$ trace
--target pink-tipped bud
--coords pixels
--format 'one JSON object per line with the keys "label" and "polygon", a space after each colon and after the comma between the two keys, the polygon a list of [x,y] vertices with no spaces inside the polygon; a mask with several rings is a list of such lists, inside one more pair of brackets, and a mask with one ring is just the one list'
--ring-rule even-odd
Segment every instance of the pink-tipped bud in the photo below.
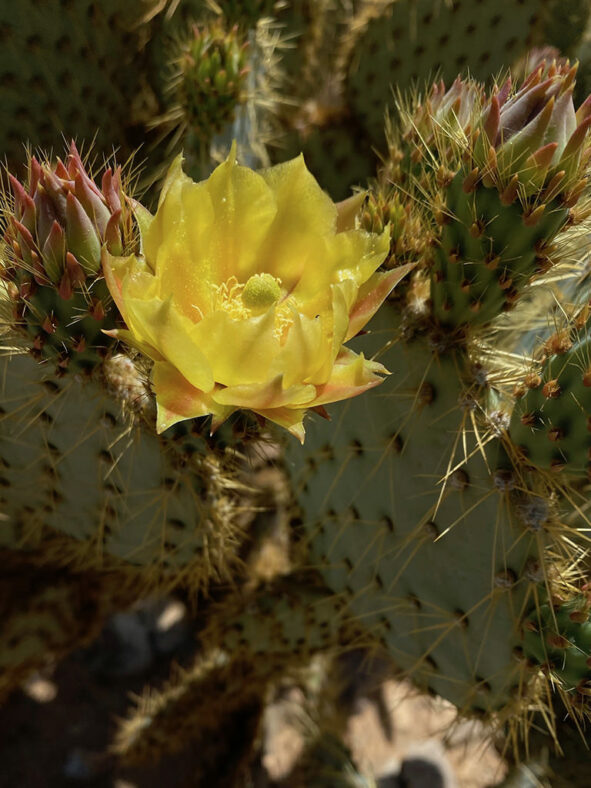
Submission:
{"label": "pink-tipped bud", "polygon": [[55,283],[60,282],[64,269],[65,262],[66,242],[64,231],[58,222],[54,221],[46,240],[41,250],[41,254],[45,269],[50,280]]}
{"label": "pink-tipped bud", "polygon": [[100,267],[101,249],[101,242],[96,230],[90,218],[86,213],[78,199],[72,194],[68,192],[66,214],[67,218],[66,229],[67,247],[82,264],[86,270],[92,273],[97,273]]}
{"label": "pink-tipped bud", "polygon": [[81,265],[71,252],[67,252],[65,260],[66,268],[71,283],[73,287],[80,286],[84,284],[86,280],[86,275]]}

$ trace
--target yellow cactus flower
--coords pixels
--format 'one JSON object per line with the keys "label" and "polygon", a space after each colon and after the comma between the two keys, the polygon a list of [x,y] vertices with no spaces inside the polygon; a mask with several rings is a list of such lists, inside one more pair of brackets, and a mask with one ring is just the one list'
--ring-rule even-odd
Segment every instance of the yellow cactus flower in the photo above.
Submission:
{"label": "yellow cactus flower", "polygon": [[111,332],[153,359],[152,383],[157,403],[157,428],[160,433],[178,421],[213,414],[212,430],[237,409],[248,409],[284,427],[303,441],[305,410],[357,395],[381,383],[385,367],[342,346],[361,330],[409,267],[375,273],[389,250],[388,230],[378,236],[353,227],[359,197],[336,206],[317,184],[301,157],[259,172],[236,164],[235,145],[226,160],[205,181],[196,183],[183,173],[181,156],[174,161],[168,173],[154,217],[137,205],[136,214],[141,233],[141,255],[117,258],[104,251],[103,264],[107,284],[128,329]]}

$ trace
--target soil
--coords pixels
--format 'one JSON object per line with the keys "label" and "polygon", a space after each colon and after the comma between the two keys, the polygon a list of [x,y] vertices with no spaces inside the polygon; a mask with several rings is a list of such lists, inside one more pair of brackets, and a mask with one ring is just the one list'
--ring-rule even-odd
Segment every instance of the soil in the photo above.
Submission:
{"label": "soil", "polygon": [[[0,788],[175,788],[190,784],[194,765],[198,762],[199,752],[189,750],[140,769],[124,768],[107,753],[119,720],[130,706],[130,696],[140,694],[146,685],[159,686],[168,678],[172,662],[187,666],[194,660],[195,646],[191,625],[181,604],[174,600],[150,600],[131,613],[115,615],[96,643],[30,679],[0,710],[0,735],[2,758]],[[357,765],[377,777],[382,788],[484,788],[498,784],[507,770],[491,742],[490,733],[478,723],[456,721],[455,710],[447,703],[417,695],[406,682],[387,682],[377,698],[360,698],[348,723],[348,742]],[[254,768],[249,788],[270,788],[289,772],[302,747],[301,731],[294,720],[293,709],[301,700],[301,689],[293,688],[270,705],[265,719],[265,735],[258,766]]]}

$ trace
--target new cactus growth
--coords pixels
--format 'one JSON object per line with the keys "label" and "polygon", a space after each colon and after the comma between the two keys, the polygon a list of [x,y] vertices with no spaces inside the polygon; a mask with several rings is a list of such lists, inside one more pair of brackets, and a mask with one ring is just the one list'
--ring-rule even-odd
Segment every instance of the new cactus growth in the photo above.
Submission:
{"label": "new cactus growth", "polygon": [[29,162],[26,186],[10,175],[12,199],[6,201],[3,210],[5,245],[1,272],[9,295],[13,302],[14,322],[24,335],[27,348],[40,360],[51,361],[62,371],[91,372],[100,363],[112,342],[102,331],[115,327],[115,316],[111,307],[112,302],[101,273],[101,256],[103,247],[115,255],[131,249],[134,241],[131,213],[121,186],[121,168],[104,170],[100,188],[89,176],[73,142],[64,163],[59,158],[55,165],[32,156]]}
{"label": "new cactus growth", "polygon": [[588,326],[585,321],[578,331],[574,325],[555,334],[545,343],[546,357],[537,372],[536,366],[523,379],[516,392],[519,398],[513,412],[509,432],[512,441],[523,455],[525,461],[538,468],[561,472],[570,477],[588,478],[591,465],[591,408],[588,341]]}
{"label": "new cactus growth", "polygon": [[587,131],[591,122],[591,108],[587,101],[575,112],[572,99],[576,66],[570,67],[568,63],[541,65],[514,91],[509,80],[495,87],[488,97],[474,83],[456,81],[448,93],[435,84],[424,108],[419,106],[418,117],[403,111],[400,159],[419,171],[422,189],[432,180],[432,202],[438,206],[435,218],[441,229],[430,275],[434,319],[443,326],[487,323],[502,311],[512,308],[525,284],[552,264],[548,250],[569,218],[586,185],[585,174],[589,154],[586,148]]}
{"label": "new cactus growth", "polygon": [[200,28],[195,24],[186,37],[177,43],[172,59],[170,76],[165,89],[165,99],[169,107],[165,114],[155,119],[152,124],[158,128],[162,136],[172,132],[168,145],[171,150],[176,150],[180,141],[185,140],[185,145],[198,148],[205,143],[209,144],[214,136],[234,120],[236,108],[247,99],[248,58],[248,41],[243,38],[236,27],[227,32],[219,21]]}

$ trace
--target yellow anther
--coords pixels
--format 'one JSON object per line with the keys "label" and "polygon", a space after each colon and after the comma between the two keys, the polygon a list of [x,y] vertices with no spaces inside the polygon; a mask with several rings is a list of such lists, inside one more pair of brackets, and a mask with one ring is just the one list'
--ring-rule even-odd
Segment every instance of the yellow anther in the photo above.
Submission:
{"label": "yellow anther", "polygon": [[279,281],[269,273],[262,273],[251,276],[246,283],[241,295],[243,303],[247,308],[257,311],[269,308],[278,301],[281,295],[281,290]]}

